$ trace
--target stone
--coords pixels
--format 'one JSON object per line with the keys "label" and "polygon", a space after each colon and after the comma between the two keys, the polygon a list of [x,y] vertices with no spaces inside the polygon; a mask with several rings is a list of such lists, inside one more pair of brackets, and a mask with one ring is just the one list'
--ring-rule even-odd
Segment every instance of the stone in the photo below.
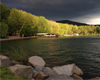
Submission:
{"label": "stone", "polygon": [[28,62],[33,66],[37,65],[40,66],[44,67],[45,66],[45,62],[41,57],[37,56],[31,56],[33,57],[29,57]]}
{"label": "stone", "polygon": [[57,74],[61,75],[62,74],[70,76],[74,74],[72,72],[74,64],[67,64],[69,65],[65,65],[58,67],[54,67],[52,68]]}
{"label": "stone", "polygon": [[32,79],[33,75],[33,73],[34,69],[30,66],[22,65],[18,64],[13,66],[8,67],[8,70],[9,68],[12,72],[13,73],[17,76],[22,77],[26,77]]}
{"label": "stone", "polygon": [[40,73],[34,75],[34,79],[37,80],[43,80],[49,77],[50,75],[46,73],[42,72],[38,72]]}
{"label": "stone", "polygon": [[56,73],[49,67],[45,67],[43,70],[44,73],[47,73],[51,75],[56,75]]}
{"label": "stone", "polygon": [[75,65],[74,66],[72,72],[74,74],[79,75],[83,75],[83,71]]}
{"label": "stone", "polygon": [[36,80],[32,78],[31,80]]}
{"label": "stone", "polygon": [[37,72],[38,70],[38,72],[43,70],[45,68],[41,66],[35,65],[34,68]]}
{"label": "stone", "polygon": [[96,78],[88,79],[89,80],[100,80],[100,77],[94,77]]}
{"label": "stone", "polygon": [[76,66],[74,65],[76,64],[67,64],[69,65],[65,65],[58,67],[54,67],[52,68],[56,73],[60,75],[60,74],[69,75],[67,76],[72,76],[74,74],[80,75],[83,74],[82,70],[80,69]]}
{"label": "stone", "polygon": [[75,74],[70,77],[72,77],[76,80],[83,80],[81,77]]}
{"label": "stone", "polygon": [[6,56],[0,55],[0,66],[2,66],[9,67],[10,65],[10,59]]}
{"label": "stone", "polygon": [[35,79],[39,73],[40,72],[35,72],[33,78]]}
{"label": "stone", "polygon": [[53,75],[46,79],[47,80],[76,80],[74,79],[73,78],[66,75]]}
{"label": "stone", "polygon": [[32,79],[33,77],[33,72],[31,72],[27,77],[27,78]]}

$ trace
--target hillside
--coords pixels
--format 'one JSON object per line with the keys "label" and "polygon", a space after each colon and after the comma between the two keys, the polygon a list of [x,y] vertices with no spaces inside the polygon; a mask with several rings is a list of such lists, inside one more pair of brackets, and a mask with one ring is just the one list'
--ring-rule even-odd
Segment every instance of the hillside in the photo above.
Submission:
{"label": "hillside", "polygon": [[60,20],[62,21],[57,21],[55,22],[62,23],[66,23],[74,25],[79,25],[77,26],[84,25],[88,25],[88,24],[76,22],[68,20]]}

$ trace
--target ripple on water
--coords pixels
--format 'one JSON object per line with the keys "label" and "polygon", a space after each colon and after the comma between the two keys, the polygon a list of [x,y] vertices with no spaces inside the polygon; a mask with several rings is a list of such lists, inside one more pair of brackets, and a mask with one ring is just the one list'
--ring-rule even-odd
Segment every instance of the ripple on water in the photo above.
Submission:
{"label": "ripple on water", "polygon": [[58,66],[74,63],[83,70],[84,74],[83,78],[87,79],[88,78],[92,78],[98,76],[100,76],[100,70],[99,72],[100,68],[100,36],[94,36],[90,37],[76,37],[60,38],[52,38],[54,39],[48,38],[31,39],[25,40],[8,41],[1,42],[1,47],[2,45],[1,49],[9,49],[8,45],[9,46],[12,46],[17,48],[19,46],[26,50],[27,50],[33,55],[38,55],[42,57],[46,61],[47,65],[52,67],[54,66]]}

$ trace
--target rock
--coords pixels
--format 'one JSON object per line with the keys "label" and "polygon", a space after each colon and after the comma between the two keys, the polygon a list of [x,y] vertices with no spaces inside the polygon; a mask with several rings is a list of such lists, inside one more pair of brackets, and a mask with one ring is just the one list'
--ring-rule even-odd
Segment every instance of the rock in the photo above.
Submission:
{"label": "rock", "polygon": [[75,74],[70,77],[72,77],[76,80],[83,80],[81,77]]}
{"label": "rock", "polygon": [[27,78],[32,79],[33,77],[33,72],[31,72],[27,77]]}
{"label": "rock", "polygon": [[32,78],[31,80],[36,80]]}
{"label": "rock", "polygon": [[36,65],[35,64],[34,69],[39,72],[43,70],[44,68],[44,67]]}
{"label": "rock", "polygon": [[72,72],[74,64],[68,64],[70,65],[66,65],[59,67],[55,67],[51,68],[58,74],[61,75],[62,74],[70,76],[74,74]]}
{"label": "rock", "polygon": [[42,72],[40,72],[34,76],[34,79],[37,80],[43,80],[49,77],[50,75],[46,73]]}
{"label": "rock", "polygon": [[47,73],[51,75],[55,75],[56,73],[49,67],[45,67],[43,70],[44,73]]}
{"label": "rock", "polygon": [[9,68],[12,72],[13,73],[17,76],[22,77],[26,77],[31,79],[33,77],[33,73],[34,69],[30,66],[20,65],[16,64],[18,65],[10,66]]}
{"label": "rock", "polygon": [[[67,76],[72,76],[74,74],[78,74],[76,75],[83,74],[82,70],[75,66],[75,64],[67,64],[69,65],[65,65],[60,67],[54,67],[52,68],[56,73],[60,75],[60,74],[69,75]],[[76,69],[76,70],[75,71],[75,69]]]}
{"label": "rock", "polygon": [[66,75],[53,75],[48,78],[45,80],[75,80],[73,78]]}
{"label": "rock", "polygon": [[23,63],[21,62],[19,62],[12,60],[10,64],[12,66],[18,64],[22,64],[23,66]]}
{"label": "rock", "polygon": [[6,56],[0,55],[0,66],[2,66],[9,67],[10,65],[10,59]]}
{"label": "rock", "polygon": [[41,57],[37,56],[31,56],[33,57],[29,57],[28,62],[33,66],[37,65],[40,66],[44,67],[45,66],[45,62]]}
{"label": "rock", "polygon": [[34,76],[32,77],[35,79],[39,73],[40,72],[35,72]]}
{"label": "rock", "polygon": [[100,80],[100,77],[94,77],[96,78],[88,79],[89,80]]}
{"label": "rock", "polygon": [[72,72],[74,74],[79,75],[83,75],[83,74],[82,70],[75,65],[74,66]]}

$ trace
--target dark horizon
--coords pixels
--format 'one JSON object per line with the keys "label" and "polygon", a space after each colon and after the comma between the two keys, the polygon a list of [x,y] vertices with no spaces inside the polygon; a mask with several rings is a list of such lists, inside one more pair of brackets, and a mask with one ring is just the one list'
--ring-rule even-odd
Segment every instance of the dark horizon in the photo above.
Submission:
{"label": "dark horizon", "polygon": [[55,22],[62,23],[66,23],[75,25],[79,26],[84,25],[89,25],[100,26],[100,24],[89,24],[81,22],[74,21],[70,20],[58,20]]}
{"label": "dark horizon", "polygon": [[56,21],[67,20],[83,23],[90,24],[95,24],[93,25],[100,24],[100,7],[99,3],[100,5],[100,0],[87,0],[89,1],[85,0],[84,1],[82,0],[49,0],[51,1],[43,0],[12,0],[14,1],[10,0],[9,1],[7,0],[2,0],[1,2],[7,6],[7,7],[11,9],[11,8],[15,8],[20,9],[33,14],[34,15],[39,16],[43,16],[47,19]]}

